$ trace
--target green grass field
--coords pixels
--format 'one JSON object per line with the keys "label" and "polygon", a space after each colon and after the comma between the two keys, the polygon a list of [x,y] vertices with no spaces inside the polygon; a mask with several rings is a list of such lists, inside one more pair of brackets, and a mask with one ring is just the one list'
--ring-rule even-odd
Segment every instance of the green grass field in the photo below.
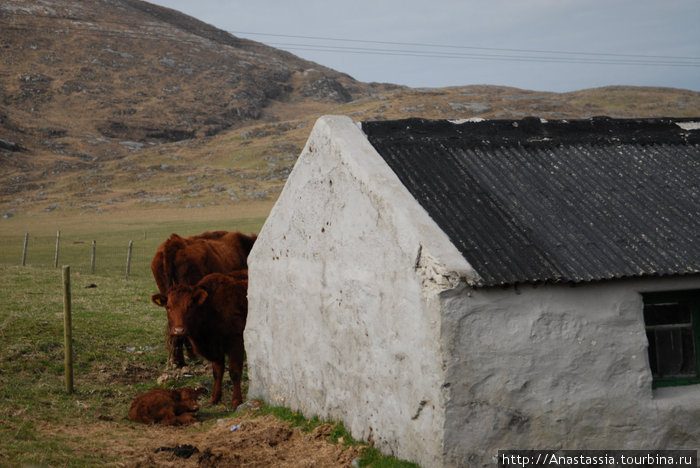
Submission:
{"label": "green grass field", "polygon": [[[150,262],[157,247],[173,233],[188,236],[211,230],[241,231],[247,234],[259,232],[267,214],[266,205],[243,211],[243,217],[225,218],[226,210],[218,210],[211,212],[212,219],[197,219],[186,210],[167,210],[164,215],[157,211],[142,213],[138,216],[122,217],[117,213],[110,216],[80,216],[45,218],[37,216],[0,221],[0,265],[21,265],[24,247],[25,234],[29,233],[26,257],[26,265],[38,268],[55,268],[57,233],[60,232],[58,266],[69,265],[74,273],[91,274],[92,252],[92,242],[95,241],[95,274],[125,278],[129,245],[132,241],[130,277],[151,281]],[[236,212],[231,209],[231,214],[235,216]],[[173,220],[174,213],[179,215]]]}
{"label": "green grass field", "polygon": [[[74,394],[68,395],[65,389],[64,366],[63,299],[62,272],[58,270],[15,266],[1,266],[0,273],[3,284],[3,293],[0,299],[0,334],[4,343],[0,365],[0,414],[4,424],[0,428],[0,458],[12,464],[64,465],[68,459],[76,466],[89,466],[94,462],[87,442],[85,453],[73,453],[64,435],[58,433],[48,441],[45,432],[38,429],[42,425],[78,425],[97,420],[110,421],[124,420],[134,395],[153,384],[160,370],[165,368],[167,354],[163,345],[164,325],[161,309],[148,304],[153,286],[147,281],[84,275],[71,277],[74,368]],[[84,288],[89,284],[97,284],[94,288]]]}
{"label": "green grass field", "polygon": [[[25,267],[20,266],[25,236],[16,236],[21,228],[13,229],[4,224],[5,232],[0,233],[0,276],[4,290],[0,298],[0,332],[4,345],[0,353],[0,416],[4,422],[0,430],[0,459],[13,464],[64,465],[68,459],[73,466],[92,466],[95,462],[86,439],[85,453],[74,453],[75,440],[67,441],[65,435],[57,434],[50,440],[37,428],[43,424],[73,425],[99,421],[127,421],[128,409],[135,395],[156,385],[156,379],[166,367],[167,353],[164,343],[166,321],[162,309],[152,304],[149,297],[157,290],[150,271],[150,262],[157,246],[173,232],[189,235],[209,230],[224,229],[259,232],[265,217],[255,217],[226,222],[198,221],[148,221],[120,223],[87,219],[82,222],[56,220],[31,226]],[[63,292],[62,265],[70,265],[74,367],[74,394],[66,395],[64,371]],[[220,405],[216,407],[203,407],[201,416],[215,418],[228,414],[227,407]],[[55,269],[56,234],[51,235],[49,225],[57,226],[61,233],[59,256],[59,267]],[[126,279],[126,264],[129,240],[133,242],[129,279]],[[96,241],[95,275],[90,274],[92,241]],[[208,376],[197,376],[188,385],[204,382]]]}
{"label": "green grass field", "polygon": [[[118,464],[119,456],[106,456],[98,447],[133,436],[127,411],[136,394],[158,385],[157,379],[166,370],[167,358],[165,335],[166,319],[162,309],[152,304],[149,297],[157,291],[148,266],[156,247],[173,231],[188,236],[206,230],[223,229],[259,232],[265,216],[255,216],[222,223],[195,221],[180,223],[166,221],[117,226],[113,223],[72,223],[62,227],[60,265],[70,265],[74,368],[74,394],[68,394],[65,389],[62,267],[54,268],[55,236],[49,233],[51,226],[35,226],[31,232],[38,232],[24,267],[20,265],[23,237],[17,240],[8,226],[0,234],[0,279],[3,285],[0,300],[0,400],[0,466],[98,466]],[[192,372],[193,376],[165,384],[171,386],[212,385],[210,372],[202,362]],[[231,416],[229,408],[223,403],[215,406],[201,405],[200,418],[206,425]],[[266,407],[264,412],[301,426],[320,423],[317,418],[308,419],[284,409]],[[381,456],[373,449],[368,449],[360,466],[415,466]],[[95,274],[89,274],[89,259],[83,260],[93,238],[97,241],[98,260]],[[130,279],[125,278],[126,247],[129,240],[135,241]],[[81,427],[94,427],[105,424],[99,439],[82,432]],[[225,378],[224,403],[230,396],[230,382]],[[99,255],[110,245],[118,254]],[[352,439],[343,432],[346,443]]]}

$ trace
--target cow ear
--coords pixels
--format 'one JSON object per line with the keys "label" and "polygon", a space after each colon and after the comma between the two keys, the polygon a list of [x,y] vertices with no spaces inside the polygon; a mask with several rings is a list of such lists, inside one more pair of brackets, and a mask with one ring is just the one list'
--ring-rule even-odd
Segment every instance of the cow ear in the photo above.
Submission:
{"label": "cow ear", "polygon": [[206,300],[208,296],[208,293],[203,289],[197,289],[194,294],[193,297],[194,302],[199,305],[203,304]]}
{"label": "cow ear", "polygon": [[152,297],[152,302],[157,305],[163,307],[165,307],[167,303],[167,296],[166,296],[162,294],[154,294]]}

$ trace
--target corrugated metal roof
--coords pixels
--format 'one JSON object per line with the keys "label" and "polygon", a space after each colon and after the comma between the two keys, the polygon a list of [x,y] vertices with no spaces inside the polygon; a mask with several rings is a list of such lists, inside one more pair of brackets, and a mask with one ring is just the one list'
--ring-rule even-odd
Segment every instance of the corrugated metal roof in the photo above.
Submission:
{"label": "corrugated metal roof", "polygon": [[363,122],[362,127],[372,145],[480,275],[482,281],[474,286],[490,286],[532,282],[581,282],[627,277],[700,274],[700,130],[683,129],[672,119],[636,120],[600,118],[569,121],[542,121],[530,118],[517,121],[450,122],[414,119],[384,122]]}

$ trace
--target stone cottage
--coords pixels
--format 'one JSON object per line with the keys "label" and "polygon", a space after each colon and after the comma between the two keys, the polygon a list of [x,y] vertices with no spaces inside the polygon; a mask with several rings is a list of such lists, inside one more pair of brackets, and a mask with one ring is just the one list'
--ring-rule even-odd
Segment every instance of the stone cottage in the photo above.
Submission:
{"label": "stone cottage", "polygon": [[328,116],[319,119],[249,257],[249,318],[245,335],[250,377],[250,395],[312,415],[343,421],[355,438],[372,441],[381,451],[428,466],[492,466],[500,449],[697,449],[700,445],[700,384],[700,326],[700,129],[695,121],[674,119],[624,120],[605,118],[550,122],[538,119],[451,122],[418,120],[355,123],[346,117]]}

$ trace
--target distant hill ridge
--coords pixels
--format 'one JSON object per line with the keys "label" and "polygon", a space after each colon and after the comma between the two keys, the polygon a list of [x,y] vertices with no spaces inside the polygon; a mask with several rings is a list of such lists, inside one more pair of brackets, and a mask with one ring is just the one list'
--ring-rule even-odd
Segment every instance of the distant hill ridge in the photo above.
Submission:
{"label": "distant hill ridge", "polygon": [[567,118],[603,115],[635,117],[700,115],[700,93],[676,89],[615,87],[561,94],[536,92],[493,86],[467,86],[443,89],[413,89],[391,84],[362,83],[343,73],[262,44],[238,37],[176,11],[137,0],[3,0],[0,9],[0,215],[57,207],[64,209],[103,209],[148,201],[183,206],[276,197],[308,133],[310,122],[323,113],[343,113],[359,120],[414,117],[437,118],[502,118],[535,115],[547,118]]}
{"label": "distant hill ridge", "polygon": [[[59,122],[83,120],[89,110],[89,121],[80,122],[80,130],[95,132],[109,138],[173,140],[213,134],[242,122],[262,118],[267,101],[271,99],[294,100],[308,82],[291,82],[295,74],[314,68],[327,80],[336,81],[335,87],[347,87],[349,97],[366,96],[365,87],[345,75],[261,44],[239,38],[176,11],[135,0],[102,1],[88,0],[77,2],[57,0],[50,2],[9,0],[0,4],[0,21],[3,27],[2,43],[3,83],[2,101],[4,106],[17,109],[17,116],[12,112],[4,119],[14,123],[14,129],[30,134],[36,127],[56,129],[58,133],[72,133]],[[315,98],[336,100],[335,93],[320,94]]]}

